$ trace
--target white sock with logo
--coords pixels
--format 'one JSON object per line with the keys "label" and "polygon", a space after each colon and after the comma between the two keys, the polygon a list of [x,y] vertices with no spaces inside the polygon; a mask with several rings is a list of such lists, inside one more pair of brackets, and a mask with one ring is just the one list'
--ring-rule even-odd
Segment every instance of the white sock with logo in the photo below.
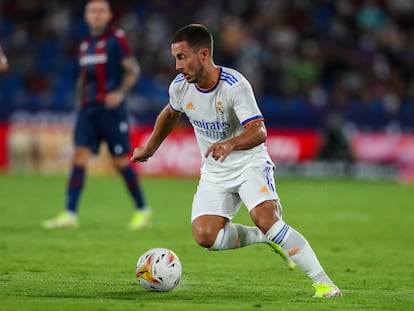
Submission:
{"label": "white sock with logo", "polygon": [[269,240],[273,241],[282,247],[282,248],[292,261],[310,277],[314,283],[321,283],[329,285],[333,285],[332,281],[324,271],[317,258],[313,250],[306,239],[298,232],[294,229],[288,226],[283,220],[279,220],[270,228],[266,234],[266,236]]}

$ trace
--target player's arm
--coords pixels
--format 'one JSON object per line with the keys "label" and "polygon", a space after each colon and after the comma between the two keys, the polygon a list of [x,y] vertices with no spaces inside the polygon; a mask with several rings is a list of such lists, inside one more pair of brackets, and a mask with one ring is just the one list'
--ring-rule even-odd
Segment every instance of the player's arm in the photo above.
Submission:
{"label": "player's arm", "polygon": [[247,150],[252,148],[266,141],[267,135],[266,129],[263,121],[259,119],[251,122],[247,124],[244,128],[243,132],[238,136],[232,138],[228,140],[215,143],[208,148],[204,156],[207,157],[211,154],[214,159],[218,161],[223,162],[226,158],[232,151],[243,150]]}
{"label": "player's arm", "polygon": [[125,96],[134,85],[137,81],[140,74],[140,67],[135,57],[127,57],[129,58],[124,58],[122,61],[122,66],[124,70],[124,74],[122,82],[119,88],[118,87],[118,92],[119,92]]}
{"label": "player's arm", "polygon": [[0,46],[0,73],[3,73],[7,71],[9,67],[7,59],[4,53],[1,48]]}
{"label": "player's arm", "polygon": [[145,146],[135,148],[132,156],[130,160],[134,162],[144,162],[148,160],[155,152],[168,135],[169,135],[179,121],[181,116],[181,112],[176,111],[169,106],[171,105],[167,105],[161,112],[158,116],[155,123],[154,128]]}
{"label": "player's arm", "polygon": [[139,76],[140,72],[140,67],[135,57],[128,57],[123,59],[121,63],[124,71],[122,81],[119,87],[114,91],[108,93],[106,98],[106,102],[109,107],[115,107],[119,106],[126,96],[129,91],[133,86],[136,82]]}

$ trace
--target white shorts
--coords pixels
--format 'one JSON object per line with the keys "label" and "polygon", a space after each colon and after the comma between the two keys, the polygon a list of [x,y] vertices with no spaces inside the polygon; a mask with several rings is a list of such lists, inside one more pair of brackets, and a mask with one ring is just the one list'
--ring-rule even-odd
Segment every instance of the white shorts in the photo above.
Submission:
{"label": "white shorts", "polygon": [[192,221],[196,218],[203,215],[216,215],[224,217],[230,220],[236,215],[243,201],[249,212],[260,203],[269,200],[277,200],[279,197],[276,191],[274,176],[274,166],[271,162],[266,162],[261,166],[257,166],[246,168],[236,179],[220,182],[214,182],[207,180],[202,175],[195,195],[194,196],[192,207]]}

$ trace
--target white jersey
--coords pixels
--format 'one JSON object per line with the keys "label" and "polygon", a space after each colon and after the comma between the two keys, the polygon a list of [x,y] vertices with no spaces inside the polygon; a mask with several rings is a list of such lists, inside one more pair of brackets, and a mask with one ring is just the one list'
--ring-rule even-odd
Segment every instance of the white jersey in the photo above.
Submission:
{"label": "white jersey", "polygon": [[243,170],[251,166],[260,165],[265,161],[271,161],[263,143],[248,150],[234,151],[221,163],[213,159],[211,155],[205,159],[205,151],[214,143],[230,139],[241,134],[244,127],[250,122],[263,119],[250,84],[242,74],[230,68],[220,67],[220,78],[214,86],[209,89],[201,89],[194,83],[188,83],[182,74],[178,75],[169,87],[170,106],[175,110],[185,113],[193,127],[201,154],[202,159],[201,173],[203,177],[212,181],[227,180],[232,179],[240,175]]}

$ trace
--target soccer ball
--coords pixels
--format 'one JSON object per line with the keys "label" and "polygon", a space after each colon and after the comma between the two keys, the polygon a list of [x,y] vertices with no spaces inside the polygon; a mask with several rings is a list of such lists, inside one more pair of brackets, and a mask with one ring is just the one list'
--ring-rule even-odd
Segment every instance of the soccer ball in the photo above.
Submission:
{"label": "soccer ball", "polygon": [[148,291],[153,291],[164,292],[169,291],[176,287],[181,279],[182,269],[181,263],[177,255],[171,250],[164,248],[154,248],[145,252],[138,260],[136,268],[136,274],[138,282]]}

